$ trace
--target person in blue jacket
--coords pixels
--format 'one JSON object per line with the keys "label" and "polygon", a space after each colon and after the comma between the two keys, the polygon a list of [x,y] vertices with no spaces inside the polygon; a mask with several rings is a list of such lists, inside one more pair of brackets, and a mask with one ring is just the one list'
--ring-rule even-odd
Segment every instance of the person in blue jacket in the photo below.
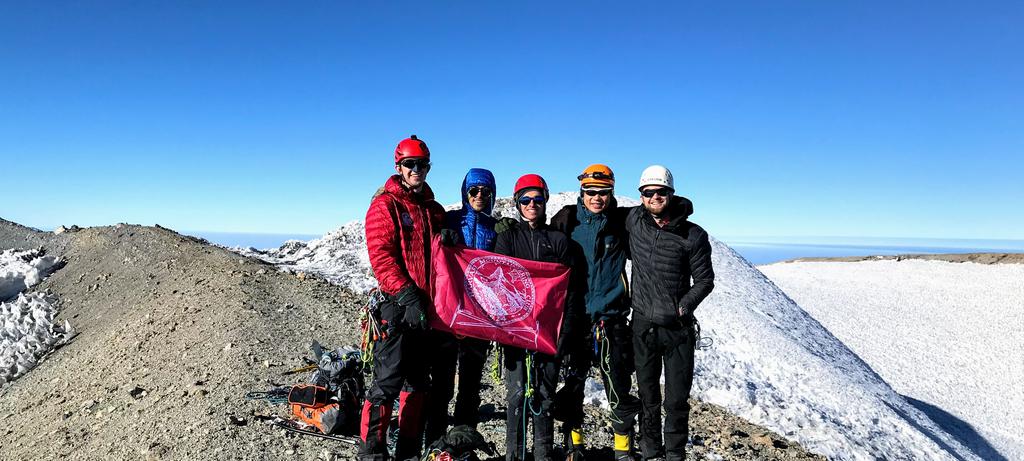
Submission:
{"label": "person in blue jacket", "polygon": [[[447,332],[432,330],[433,342],[436,348],[435,352],[429,354],[431,385],[427,408],[425,438],[428,445],[446,434],[449,419],[448,408],[455,391],[455,375],[458,370],[458,392],[453,415],[455,425],[466,425],[475,428],[479,422],[482,376],[490,345],[488,341],[466,337],[457,337]],[[470,248],[492,251],[496,242],[495,219],[491,215],[494,206],[496,186],[493,174],[487,169],[472,168],[466,175],[461,188],[462,208],[446,212],[444,236],[450,244],[464,245]]]}

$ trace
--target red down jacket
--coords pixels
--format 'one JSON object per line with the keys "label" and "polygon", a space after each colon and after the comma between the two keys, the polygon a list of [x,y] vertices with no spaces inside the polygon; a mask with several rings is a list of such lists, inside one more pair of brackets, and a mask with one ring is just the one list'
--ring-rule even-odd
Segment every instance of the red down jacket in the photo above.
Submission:
{"label": "red down jacket", "polygon": [[365,231],[369,259],[380,289],[385,293],[393,295],[410,284],[414,284],[429,294],[430,266],[430,248],[432,235],[441,232],[445,210],[434,199],[433,191],[425,183],[421,193],[415,194],[403,187],[399,175],[393,175],[373,198],[365,220]]}

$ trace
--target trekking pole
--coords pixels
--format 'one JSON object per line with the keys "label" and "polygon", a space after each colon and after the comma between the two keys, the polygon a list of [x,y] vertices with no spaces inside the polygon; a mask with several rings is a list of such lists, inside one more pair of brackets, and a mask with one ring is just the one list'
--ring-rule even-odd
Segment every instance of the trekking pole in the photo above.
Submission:
{"label": "trekking pole", "polygon": [[318,368],[318,364],[311,364],[302,367],[282,372],[282,376],[285,376],[305,372],[314,370]]}

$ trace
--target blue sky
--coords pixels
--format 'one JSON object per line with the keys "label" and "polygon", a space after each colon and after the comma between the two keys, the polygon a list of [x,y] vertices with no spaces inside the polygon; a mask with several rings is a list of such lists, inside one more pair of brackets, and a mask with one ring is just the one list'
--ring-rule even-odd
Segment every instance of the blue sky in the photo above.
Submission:
{"label": "blue sky", "polygon": [[547,2],[386,2],[97,2],[4,2],[0,9],[0,217],[42,228],[68,224],[156,223],[180,230],[319,234],[363,216],[370,196],[392,171],[393,145],[412,132],[426,139],[435,157],[429,180],[443,203],[456,202],[460,179],[469,167],[490,167],[506,195],[520,173],[540,172],[556,190],[574,190],[576,174],[589,163],[608,162],[618,174],[620,191],[632,191],[640,171],[650,163],[663,163],[674,171],[679,192],[695,200],[697,221],[716,235],[833,236],[1024,239],[1024,30],[1024,2],[590,2],[578,4]]}

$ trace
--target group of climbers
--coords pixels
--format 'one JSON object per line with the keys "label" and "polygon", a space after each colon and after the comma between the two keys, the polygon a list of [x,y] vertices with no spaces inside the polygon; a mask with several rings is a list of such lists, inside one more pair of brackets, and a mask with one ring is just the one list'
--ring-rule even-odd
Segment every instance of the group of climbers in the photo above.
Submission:
{"label": "group of climbers", "polygon": [[[555,356],[504,345],[501,349],[507,395],[506,460],[525,460],[532,423],[532,453],[535,460],[554,460],[554,420],[561,419],[565,459],[582,460],[584,446],[584,383],[592,368],[597,368],[610,403],[615,459],[684,459],[696,337],[694,311],[714,286],[707,232],[687,219],[692,213],[692,202],[676,194],[671,172],[657,164],[643,171],[639,185],[642,206],[624,208],[615,203],[615,174],[605,165],[590,165],[578,177],[581,191],[576,205],[565,206],[548,221],[547,203],[551,195],[545,180],[537,174],[522,175],[512,193],[518,216],[514,223],[492,217],[497,189],[493,173],[476,167],[467,173],[461,187],[462,208],[445,213],[425,181],[431,167],[429,148],[413,135],[399,143],[394,155],[395,173],[375,195],[366,216],[366,239],[371,264],[383,297],[376,314],[382,334],[375,340],[371,382],[362,411],[359,457],[364,460],[390,460],[386,441],[394,402],[398,400],[398,433],[393,459],[418,459],[423,447],[444,436],[449,424],[448,405],[455,396],[454,424],[475,427],[479,422],[481,380],[490,345],[485,341],[427,329],[426,314],[433,308],[430,296],[431,240],[439,234],[444,242],[529,260],[559,263],[571,268]],[[660,378],[665,367],[664,430],[661,423],[662,400]],[[636,373],[639,396],[631,394],[632,374]],[[632,280],[626,280],[626,260],[633,262]],[[564,370],[563,387],[555,393]]]}

